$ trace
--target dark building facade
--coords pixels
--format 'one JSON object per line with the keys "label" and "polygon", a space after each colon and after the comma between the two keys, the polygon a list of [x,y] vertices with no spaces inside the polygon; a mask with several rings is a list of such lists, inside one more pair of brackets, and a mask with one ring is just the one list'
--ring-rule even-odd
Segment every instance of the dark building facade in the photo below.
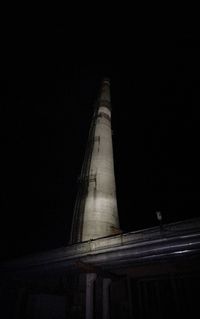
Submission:
{"label": "dark building facade", "polygon": [[198,291],[200,276],[200,219],[194,219],[166,225],[162,230],[158,227],[139,231],[106,237],[79,243],[44,253],[27,257],[23,259],[1,264],[1,317],[6,318],[129,318],[167,318],[171,315],[181,316],[186,315],[199,316]]}

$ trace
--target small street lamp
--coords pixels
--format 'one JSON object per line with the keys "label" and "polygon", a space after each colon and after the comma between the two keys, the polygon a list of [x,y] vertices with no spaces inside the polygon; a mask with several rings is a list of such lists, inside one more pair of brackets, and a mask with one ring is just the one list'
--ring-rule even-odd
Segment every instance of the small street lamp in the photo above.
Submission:
{"label": "small street lamp", "polygon": [[162,217],[162,215],[160,211],[156,211],[156,215],[158,222],[159,220],[160,230],[163,230]]}

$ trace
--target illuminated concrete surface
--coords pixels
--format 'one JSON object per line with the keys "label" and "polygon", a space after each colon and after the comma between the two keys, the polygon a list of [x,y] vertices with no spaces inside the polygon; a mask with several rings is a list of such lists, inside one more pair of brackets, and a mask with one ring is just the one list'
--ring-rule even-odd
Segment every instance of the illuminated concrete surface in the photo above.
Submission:
{"label": "illuminated concrete surface", "polygon": [[78,204],[75,205],[74,218],[72,228],[72,236],[71,243],[83,241],[111,235],[120,232],[119,225],[117,205],[115,183],[113,156],[112,134],[111,125],[111,117],[110,84],[108,80],[104,80],[101,89],[90,131],[88,145],[81,175],[81,181],[85,190],[80,194],[78,194],[77,199]]}
{"label": "illuminated concrete surface", "polygon": [[[199,287],[200,279],[199,271],[200,267],[200,219],[198,218],[122,234],[119,228],[115,184],[111,127],[110,86],[108,80],[104,80],[89,134],[89,139],[80,179],[80,186],[75,207],[72,226],[71,245],[0,264],[0,316],[5,319],[48,318],[112,319],[137,318],[146,319],[151,317],[156,319],[176,317],[182,319],[181,313],[193,319],[191,309],[199,313],[199,305],[198,294],[195,302],[195,294],[191,287]],[[191,282],[187,279],[191,276]]]}

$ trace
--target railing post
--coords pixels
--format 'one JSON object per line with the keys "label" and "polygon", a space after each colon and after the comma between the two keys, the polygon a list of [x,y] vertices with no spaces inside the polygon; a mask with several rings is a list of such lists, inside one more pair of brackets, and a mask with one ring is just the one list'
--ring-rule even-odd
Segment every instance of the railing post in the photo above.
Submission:
{"label": "railing post", "polygon": [[94,282],[96,279],[96,274],[94,273],[87,273],[86,278],[86,319],[93,319],[94,311]]}

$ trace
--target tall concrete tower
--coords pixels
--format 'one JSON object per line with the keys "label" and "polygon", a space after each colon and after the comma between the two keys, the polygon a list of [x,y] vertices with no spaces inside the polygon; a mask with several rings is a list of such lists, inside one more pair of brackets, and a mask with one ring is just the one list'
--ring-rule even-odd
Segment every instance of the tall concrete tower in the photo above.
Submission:
{"label": "tall concrete tower", "polygon": [[111,235],[120,232],[119,225],[117,205],[113,157],[112,135],[111,124],[111,110],[110,87],[110,83],[108,79],[104,79],[101,88],[97,101],[90,129],[87,147],[79,182],[79,188],[75,205],[71,233],[70,243],[74,243],[88,240]]}

